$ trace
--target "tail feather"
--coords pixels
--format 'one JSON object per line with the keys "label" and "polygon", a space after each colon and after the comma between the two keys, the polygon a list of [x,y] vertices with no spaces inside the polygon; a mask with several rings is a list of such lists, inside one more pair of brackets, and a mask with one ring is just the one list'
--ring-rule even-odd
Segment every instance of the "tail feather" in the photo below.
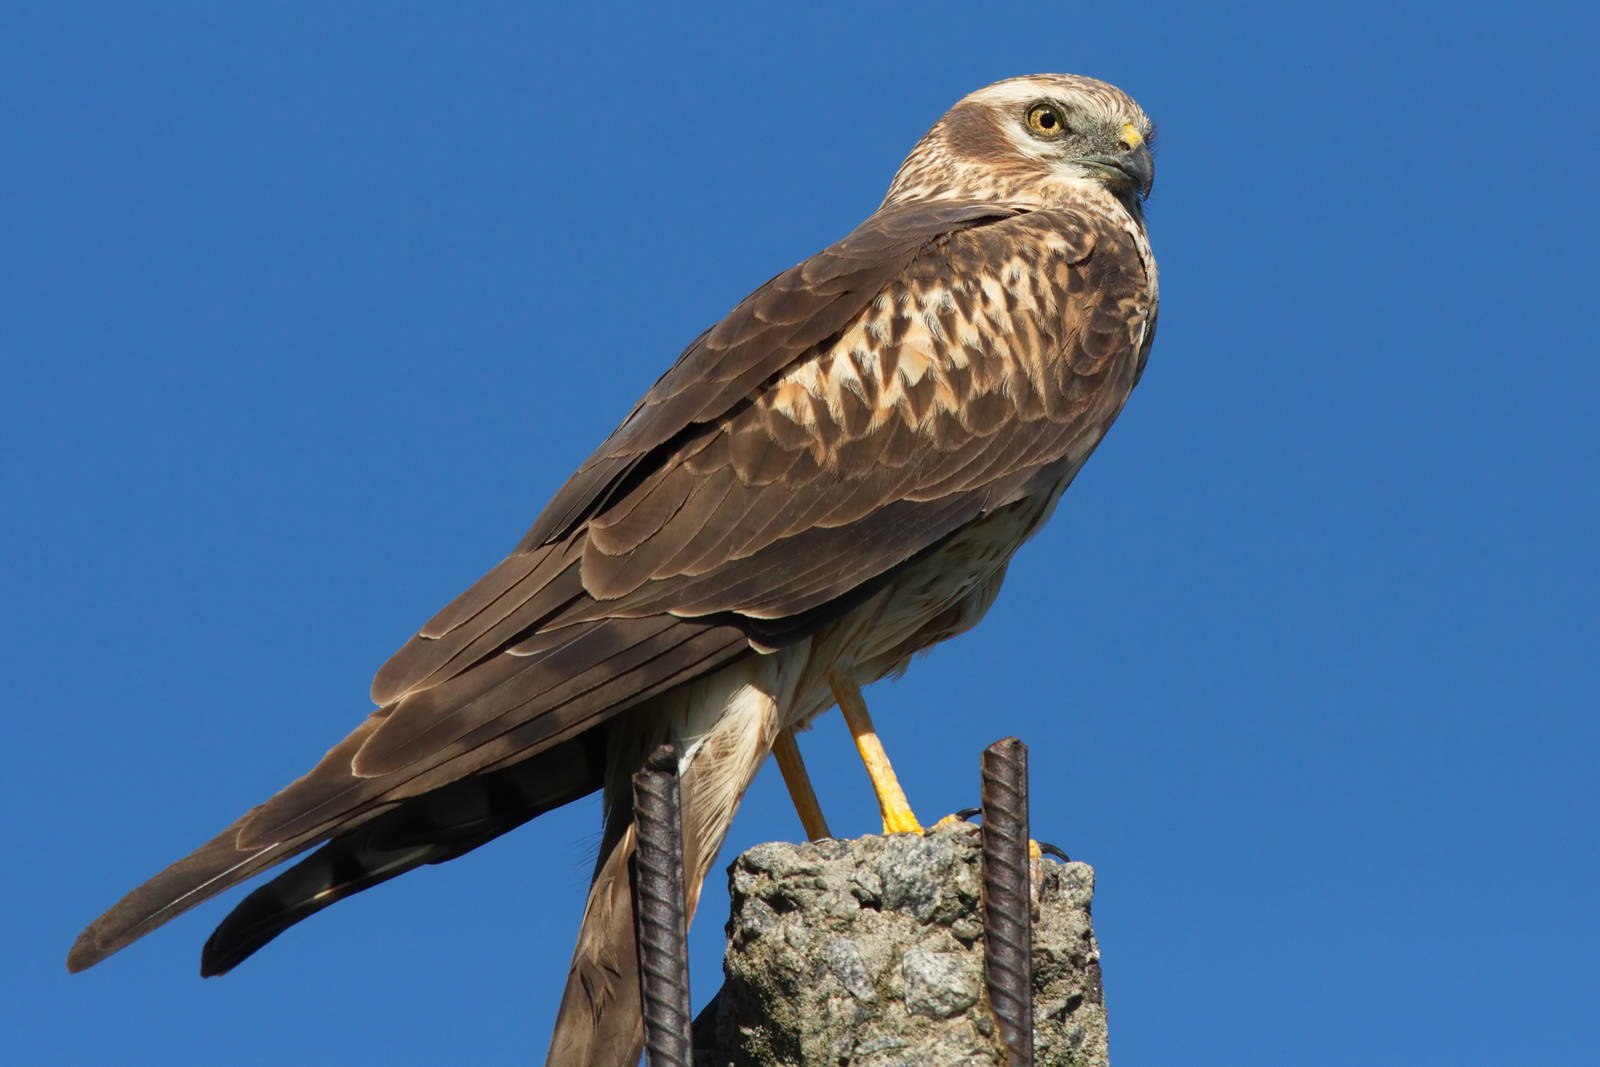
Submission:
{"label": "tail feather", "polygon": [[599,788],[601,766],[591,745],[573,743],[500,770],[456,782],[406,802],[337,838],[245,898],[219,925],[202,950],[201,974],[208,977],[226,973],[293,925],[331,905],[424,864],[442,863],[460,856],[550,810]]}
{"label": "tail feather", "polygon": [[244,820],[240,819],[199,849],[134,890],[81,932],[66,958],[69,971],[77,973],[97,963],[201,903],[243,881],[314,846],[322,838],[310,833],[300,840],[265,846],[257,850],[241,850],[236,847],[237,833]]}
{"label": "tail feather", "polygon": [[[68,955],[67,965],[70,972],[82,971],[206,900],[272,866],[285,861],[328,838],[333,828],[328,824],[313,826],[295,837],[246,849],[238,846],[240,831],[260,807],[246,813],[207,843],[131,891],[82,931]],[[352,757],[376,724],[370,718],[325,755],[323,763]],[[360,818],[369,818],[384,809],[375,807]],[[361,820],[345,819],[342,829]]]}
{"label": "tail feather", "polygon": [[351,895],[381,883],[422,864],[452,857],[437,845],[419,845],[401,849],[385,849],[363,829],[340,836],[248,896],[234,908],[207,940],[201,955],[201,976],[212,977],[227,973],[294,924]]}
{"label": "tail feather", "polygon": [[[693,920],[703,882],[722,845],[740,801],[767,754],[777,730],[776,663],[770,659],[749,661],[682,690],[677,698],[640,711],[618,723],[618,736],[634,747],[629,752],[624,745],[613,757],[613,768],[636,768],[660,740],[671,739],[684,754],[679,783],[684,852],[686,920]],[[547,1058],[547,1067],[635,1067],[643,1048],[644,1032],[629,864],[635,850],[630,781],[621,776],[607,783],[608,820],[596,874],[592,883]]]}
{"label": "tail feather", "polygon": [[629,867],[634,850],[634,830],[630,823],[602,860],[591,888],[546,1059],[547,1067],[635,1067],[644,1049],[644,1035]]}
{"label": "tail feather", "polygon": [[[235,931],[250,931],[256,943],[244,950],[245,936],[235,945],[232,933],[219,944],[217,961],[233,961],[208,973],[221,973],[296,921],[335,901],[410,868],[395,866],[409,852],[413,865],[452,858],[544,811],[594,791],[601,783],[603,760],[598,739],[581,736],[512,765],[426,789],[413,796],[385,800],[381,795],[368,802],[365,810],[346,811],[278,842],[240,848],[240,833],[261,808],[246,813],[206,844],[130,892],[82,932],[66,958],[69,971],[82,971],[213,896],[332,838],[332,844],[283,876],[284,906],[302,911],[296,918],[274,919],[269,897],[256,898]],[[392,872],[349,889],[308,909],[295,893],[315,884],[318,874],[333,870],[351,876],[369,859]],[[347,763],[373,727],[370,720],[325,755],[318,768]],[[341,876],[312,892],[344,885]],[[373,823],[383,824],[381,830],[363,833]],[[503,827],[487,834],[487,828],[503,822]],[[278,928],[261,936],[275,922]]]}

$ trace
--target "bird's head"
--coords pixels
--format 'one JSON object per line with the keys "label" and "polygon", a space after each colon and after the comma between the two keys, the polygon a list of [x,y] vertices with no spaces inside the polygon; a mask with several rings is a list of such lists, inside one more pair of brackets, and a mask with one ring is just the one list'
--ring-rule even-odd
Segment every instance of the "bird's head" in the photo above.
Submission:
{"label": "bird's head", "polygon": [[1112,85],[1088,77],[1046,73],[996,82],[965,97],[947,112],[919,142],[898,171],[884,203],[942,199],[991,201],[1030,206],[1048,206],[1070,187],[1103,187],[1135,212],[1153,187],[1152,123],[1133,99]]}

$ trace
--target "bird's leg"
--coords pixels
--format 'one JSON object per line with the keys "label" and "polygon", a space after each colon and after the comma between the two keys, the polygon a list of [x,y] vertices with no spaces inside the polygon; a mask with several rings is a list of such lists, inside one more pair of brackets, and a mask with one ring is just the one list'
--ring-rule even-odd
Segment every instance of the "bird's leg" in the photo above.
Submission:
{"label": "bird's leg", "polygon": [[854,739],[878,799],[885,833],[922,833],[923,828],[914,815],[876,732],[859,688],[854,681],[836,671],[829,674],[830,688]]}
{"label": "bird's leg", "polygon": [[808,839],[814,841],[832,837],[802,758],[793,728],[784,728],[778,735],[773,744],[773,753]]}

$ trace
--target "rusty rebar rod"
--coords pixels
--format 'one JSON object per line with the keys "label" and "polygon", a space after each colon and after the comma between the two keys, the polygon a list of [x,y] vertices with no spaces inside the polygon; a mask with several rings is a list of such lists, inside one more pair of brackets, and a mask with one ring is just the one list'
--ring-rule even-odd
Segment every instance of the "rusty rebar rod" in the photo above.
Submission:
{"label": "rusty rebar rod", "polygon": [[691,1023],[684,882],[684,861],[677,753],[671,745],[662,745],[649,756],[642,770],[633,776],[633,790],[636,845],[631,867],[636,936],[647,1055],[650,1067],[690,1067],[692,1059]]}
{"label": "rusty rebar rod", "polygon": [[1033,996],[1031,896],[1031,868],[1029,844],[1027,746],[1015,737],[998,741],[985,750],[982,757],[982,825],[984,948],[985,983],[990,1005],[1011,1067],[1033,1067]]}

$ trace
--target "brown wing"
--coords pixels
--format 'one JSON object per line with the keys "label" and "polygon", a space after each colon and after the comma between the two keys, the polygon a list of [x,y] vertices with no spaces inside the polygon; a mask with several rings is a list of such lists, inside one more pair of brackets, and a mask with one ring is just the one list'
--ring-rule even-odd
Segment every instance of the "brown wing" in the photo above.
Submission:
{"label": "brown wing", "polygon": [[[840,334],[924,250],[950,232],[1015,216],[1016,211],[995,205],[954,203],[903,206],[877,213],[841,241],[779,275],[745,298],[726,318],[695,341],[550,501],[514,553],[449,604],[377,672],[371,696],[381,706],[456,676],[520,635],[532,633],[583,591],[576,571],[567,569],[583,552],[582,523],[608,502],[622,507],[643,476],[669,459],[675,441],[698,432],[749,401],[766,383]],[[660,497],[646,506],[660,507]]]}
{"label": "brown wing", "polygon": [[[580,629],[592,639],[568,642],[536,657],[499,656],[418,698],[430,702],[462,701],[439,717],[446,724],[488,708],[486,728],[455,735],[397,773],[374,777],[357,772],[359,752],[398,706],[380,708],[330,751],[307,774],[234,822],[208,843],[132,891],[82,932],[68,955],[69,970],[83,970],[218,893],[329,839],[343,865],[370,866],[373,857],[359,831],[371,821],[447,828],[435,842],[448,846],[458,816],[435,808],[463,797],[479,798],[488,808],[472,825],[473,847],[541,812],[591,793],[603,784],[604,763],[584,729],[604,717],[710,671],[751,649],[747,638],[735,627],[702,621],[619,619],[589,623]],[[334,887],[364,888],[376,870],[345,870]],[[516,791],[505,789],[503,769],[514,771]],[[471,778],[473,789],[451,793],[447,787]]]}
{"label": "brown wing", "polygon": [[[521,551],[450,607],[379,673],[380,694],[405,693],[355,759],[361,774],[394,774],[422,760],[464,752],[480,732],[515,722],[496,701],[427,700],[432,686],[452,686],[450,671],[516,639],[540,648],[590,624],[628,619],[730,624],[766,645],[792,638],[842,611],[901,565],[987,510],[1010,503],[1044,480],[1053,485],[1085,458],[1123,404],[1136,376],[1151,310],[1146,272],[1131,237],[1089,215],[1052,211],[1018,214],[930,238],[849,320],[738,398],[694,404],[697,421],[676,431],[631,418],[584,469],[593,472],[625,464],[625,475],[589,478],[587,492],[558,496],[560,521],[537,524]],[[524,580],[555,557],[584,594],[553,613],[529,607]],[[659,384],[660,411],[692,390],[673,376],[700,356],[691,355]],[[538,535],[547,528],[564,540],[539,546]],[[560,534],[568,515],[580,516],[576,530]]]}
{"label": "brown wing", "polygon": [[[381,707],[302,778],[228,827],[209,843],[133,891],[83,932],[69,956],[69,967],[79,971],[228,887],[333,837],[335,842],[251,900],[276,900],[262,911],[286,914],[307,904],[289,899],[303,887],[355,889],[402,865],[372,846],[376,827],[452,823],[433,809],[456,795],[445,787],[469,777],[494,785],[508,764],[532,767],[540,779],[519,792],[498,788],[502,803],[473,824],[480,839],[515,825],[528,815],[598,788],[601,769],[582,732],[595,721],[750,650],[740,630],[711,620],[596,618],[578,625],[540,627],[555,616],[594,603],[578,578],[583,538],[535,536],[539,529],[578,523],[641,459],[684,430],[703,411],[720,413],[859,312],[923,247],[946,231],[1015,213],[985,205],[947,205],[878,214],[833,247],[767,283],[692,345],[554,500],[521,548],[448,606],[381,673],[375,685]],[[415,760],[401,772],[374,776],[355,765],[362,746],[402,704],[410,722],[437,718],[442,730],[433,758]],[[219,957],[234,960],[263,936],[248,901],[239,924],[251,929]],[[420,831],[410,843],[418,863],[432,856]],[[488,726],[463,734],[456,725],[481,720]],[[521,727],[508,729],[499,720],[508,717]]]}
{"label": "brown wing", "polygon": [[1016,210],[991,204],[953,202],[900,205],[875,213],[844,239],[777,276],[745,298],[729,315],[695,341],[552,499],[524,538],[522,550],[549,543],[570,532],[614,493],[640,461],[688,429],[714,421],[755,394],[760,387],[809,351],[823,346],[852,320],[929,245],[949,233],[1016,215]]}

